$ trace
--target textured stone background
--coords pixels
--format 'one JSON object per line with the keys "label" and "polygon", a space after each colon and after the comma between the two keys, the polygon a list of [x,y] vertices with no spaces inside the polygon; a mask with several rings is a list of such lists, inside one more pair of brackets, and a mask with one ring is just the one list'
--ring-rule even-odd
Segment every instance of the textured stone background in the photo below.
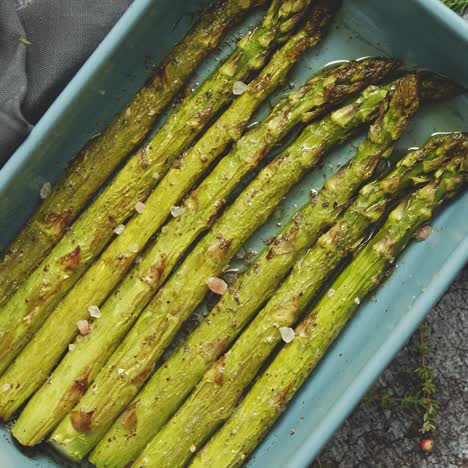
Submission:
{"label": "textured stone background", "polygon": [[[431,454],[424,454],[418,446],[422,436],[419,431],[423,416],[394,402],[384,409],[376,402],[361,402],[324,450],[312,467],[342,468],[383,467],[395,468],[438,467],[468,467],[468,341],[465,336],[468,325],[468,266],[460,275],[428,317],[427,321],[432,329],[430,340],[431,350],[426,356],[428,365],[433,367],[438,391],[437,398],[440,406],[437,419],[437,428],[433,435],[434,449]],[[414,370],[419,364],[419,353],[416,348],[417,338],[413,337],[370,391],[370,396],[387,388],[393,395],[402,395],[417,388]]]}

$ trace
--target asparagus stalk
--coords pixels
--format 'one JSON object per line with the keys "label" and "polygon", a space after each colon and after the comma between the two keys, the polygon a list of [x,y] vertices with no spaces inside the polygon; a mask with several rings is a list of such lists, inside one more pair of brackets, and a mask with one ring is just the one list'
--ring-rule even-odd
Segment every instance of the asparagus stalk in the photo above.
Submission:
{"label": "asparagus stalk", "polygon": [[[16,410],[44,381],[78,331],[76,322],[89,318],[88,307],[101,305],[109,293],[126,273],[140,251],[169,215],[171,208],[196,181],[206,168],[231,144],[238,140],[256,109],[285,79],[289,70],[303,52],[321,40],[338,4],[327,0],[321,0],[316,5],[306,23],[272,58],[256,79],[251,82],[245,93],[237,98],[231,106],[207,131],[203,136],[165,176],[146,202],[144,212],[130,221],[123,231],[102,254],[61,302],[3,375],[0,380],[10,383],[11,391],[0,395],[0,418],[7,420]],[[167,268],[165,273],[158,279],[160,283],[171,269]],[[60,335],[50,339],[60,329]]]}
{"label": "asparagus stalk", "polygon": [[[280,332],[295,324],[303,310],[344,257],[346,250],[351,250],[358,242],[352,236],[343,236],[336,244],[343,243],[330,252],[334,255],[325,255],[319,245],[315,247],[301,260],[277,292],[262,310],[252,324],[227,353],[222,356],[204,375],[201,381],[189,398],[149,444],[143,455],[149,459],[152,466],[169,467],[183,466],[193,454],[194,448],[201,446],[215,429],[232,414],[243,392],[265,361],[281,340]],[[390,154],[394,144],[419,106],[418,82],[416,76],[410,75],[402,79],[394,93],[383,102],[380,118],[371,126],[367,139],[359,147],[357,153],[350,163],[329,181],[323,193],[330,196],[334,196],[334,188],[346,183],[346,178],[351,181],[349,188],[350,196],[359,186],[359,175],[366,174],[365,178],[372,176],[378,161]],[[168,451],[174,440],[179,442]]]}
{"label": "asparagus stalk", "polygon": [[[364,109],[359,105],[354,119],[348,119],[343,127],[333,116],[309,126],[293,144],[262,171],[217,222],[210,233],[200,242],[147,307],[132,330],[113,355],[80,405],[76,407],[54,434],[53,439],[69,457],[78,459],[83,457],[95,444],[120,412],[135,394],[152,371],[155,362],[184,321],[203,298],[209,278],[220,274],[232,256],[251,233],[263,223],[283,196],[306,171],[315,165],[324,153],[335,144],[344,140],[352,133],[356,126],[376,111],[369,109],[369,97],[367,94],[366,105]],[[116,344],[109,339],[110,345],[103,348],[101,339],[107,339],[107,335],[99,338],[99,349],[112,349]],[[90,424],[83,433],[82,418],[89,418]],[[90,411],[87,405],[92,405],[94,409]]]}
{"label": "asparagus stalk", "polygon": [[[356,158],[343,170],[330,179],[316,196],[311,204],[302,209],[293,220],[273,241],[270,246],[223,297],[210,314],[209,320],[202,322],[186,341],[153,376],[104,436],[90,456],[91,462],[99,467],[124,466],[135,458],[181,404],[205,372],[230,344],[250,320],[255,311],[266,301],[294,263],[316,240],[320,232],[335,222],[341,211],[346,207],[355,191],[371,174],[371,165],[366,165],[366,160]],[[423,182],[426,176],[439,168],[452,155],[464,150],[468,152],[468,134],[454,134],[432,138],[422,149],[407,155],[386,180],[394,181],[391,192],[383,181],[376,182],[375,193],[387,200],[398,197],[409,185]],[[372,183],[364,191],[371,192]],[[360,208],[363,204],[355,202]]]}
{"label": "asparagus stalk", "polygon": [[[197,455],[190,466],[195,467],[207,466],[226,467],[240,466],[274,423],[343,327],[357,309],[360,302],[389,275],[395,261],[422,223],[427,222],[442,202],[458,193],[467,182],[468,160],[466,154],[461,158],[456,158],[437,174],[436,179],[417,191],[400,203],[374,238],[356,257],[332,285],[333,294],[325,295],[296,329],[294,340],[283,348],[252,388],[227,422]],[[133,466],[154,466],[148,451]]]}
{"label": "asparagus stalk", "polygon": [[116,227],[127,218],[138,205],[138,201],[145,198],[158,181],[167,171],[177,155],[187,147],[225,104],[232,100],[234,83],[239,80],[248,79],[257,71],[262,68],[271,52],[291,35],[294,27],[301,18],[311,0],[273,0],[262,24],[242,39],[229,59],[170,115],[168,119],[149,144],[138,151],[118,174],[107,188],[70,228],[61,240],[5,306],[0,315],[0,373],[7,366],[44,321],[61,298],[75,283],[106,244]]}
{"label": "asparagus stalk", "polygon": [[[306,119],[310,119],[327,108],[329,103],[343,95],[359,89],[369,81],[375,81],[395,67],[395,61],[384,59],[370,59],[366,62],[352,62],[335,69],[326,70],[276,106],[272,116],[263,124],[251,130],[238,144],[232,155],[225,157],[189,200],[197,200],[198,206],[194,202],[192,212],[187,209],[189,223],[181,224],[178,217],[171,221],[142,261],[105,303],[102,310],[102,317],[94,323],[91,335],[85,337],[78,345],[78,349],[67,355],[64,361],[53,374],[51,385],[46,385],[33,397],[17,427],[16,435],[22,444],[31,445],[41,440],[81,397],[82,392],[76,392],[74,382],[85,380],[89,386],[101,366],[112,353],[119,341],[136,319],[159,285],[167,276],[184,247],[193,239],[189,224],[196,222],[201,216],[207,226],[216,215],[217,205],[232,189],[243,174],[256,164],[271,146],[275,144],[292,127],[288,122],[299,123]],[[375,116],[377,106],[388,91],[371,88],[356,103],[356,117],[344,123],[344,129],[330,117],[306,132],[304,140],[321,140],[328,131],[331,139],[330,144],[324,143],[325,149],[343,138],[361,123]],[[253,217],[246,226],[239,222],[239,235],[245,236],[262,221]],[[192,280],[196,285],[200,294],[204,294],[206,277]],[[310,164],[322,154],[319,146],[310,157]],[[296,158],[301,146],[297,146],[295,155],[288,156],[285,165]],[[255,153],[251,148],[258,148],[260,143],[266,150]],[[265,177],[253,187],[261,186]],[[85,390],[86,386],[80,386],[81,391]],[[54,406],[54,411],[45,410]],[[332,91],[335,87],[340,89],[336,92]],[[274,171],[281,171],[273,165]],[[187,282],[185,286],[190,287],[191,282]]]}
{"label": "asparagus stalk", "polygon": [[86,144],[68,170],[64,178],[58,184],[8,248],[0,261],[0,306],[5,302],[43,259],[49,251],[62,236],[84,206],[129,152],[141,142],[163,110],[206,56],[218,46],[225,32],[241,20],[250,9],[258,5],[266,4],[266,0],[216,0],[201,17],[185,37],[171,52],[157,68],[148,81],[139,91],[126,107],[101,134]]}

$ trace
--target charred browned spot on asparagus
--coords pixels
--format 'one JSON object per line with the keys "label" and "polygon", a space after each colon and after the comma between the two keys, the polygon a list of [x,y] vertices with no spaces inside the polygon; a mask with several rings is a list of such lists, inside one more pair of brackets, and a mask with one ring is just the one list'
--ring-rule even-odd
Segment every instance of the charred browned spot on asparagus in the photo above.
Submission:
{"label": "charred browned spot on asparagus", "polygon": [[94,412],[92,411],[85,412],[80,410],[81,411],[72,411],[70,414],[70,419],[73,426],[77,431],[83,433],[87,433],[91,431],[92,417]]}
{"label": "charred browned spot on asparagus", "polygon": [[162,256],[159,262],[149,268],[145,273],[143,277],[145,282],[150,283],[159,283],[163,275],[167,260],[167,256]]}
{"label": "charred browned spot on asparagus", "polygon": [[123,423],[130,433],[134,432],[136,430],[138,418],[137,420],[137,413],[136,411],[138,403],[136,402],[133,404],[127,409],[125,411],[122,415]]}
{"label": "charred browned spot on asparagus", "polygon": [[81,250],[80,246],[77,246],[74,250],[67,254],[60,260],[63,266],[65,271],[73,272],[77,270],[77,269],[80,265],[81,261]]}

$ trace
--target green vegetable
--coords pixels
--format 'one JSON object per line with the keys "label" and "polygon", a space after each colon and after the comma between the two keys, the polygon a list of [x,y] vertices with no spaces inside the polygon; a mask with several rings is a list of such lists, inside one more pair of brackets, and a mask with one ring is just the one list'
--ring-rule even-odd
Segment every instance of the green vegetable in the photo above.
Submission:
{"label": "green vegetable", "polygon": [[[307,255],[301,259],[279,289],[228,352],[220,357],[204,375],[200,383],[182,406],[148,445],[136,462],[136,466],[175,467],[183,466],[191,457],[195,448],[201,447],[209,437],[233,412],[245,390],[266,360],[282,339],[288,340],[288,334],[302,312],[347,254],[355,248],[363,234],[363,230],[354,234],[354,224],[349,225],[346,212],[343,218],[327,233],[323,235]],[[371,126],[367,139],[360,145],[354,158],[328,181],[311,206],[304,209],[297,217],[298,222],[308,210],[309,219],[320,213],[321,208],[333,213],[329,206],[330,202],[338,207],[345,205],[363,182],[373,174],[378,162],[389,155],[396,141],[419,106],[418,79],[413,75],[408,75],[399,82],[393,94],[384,101],[378,120]],[[152,393],[151,400],[159,400],[159,394]],[[235,320],[237,316],[235,308],[230,314]],[[178,375],[178,369],[173,369],[173,375]],[[368,219],[366,227],[371,223]]]}
{"label": "green vegetable", "polygon": [[[147,307],[135,325],[98,376],[92,388],[53,434],[54,443],[73,458],[82,458],[99,439],[119,413],[135,394],[152,371],[155,362],[182,324],[205,295],[209,278],[219,275],[237,250],[253,231],[263,223],[288,190],[302,177],[307,170],[314,166],[328,149],[347,138],[357,125],[370,116],[369,102],[373,98],[367,98],[364,110],[359,107],[354,118],[346,120],[344,125],[330,117],[308,127],[293,144],[262,171],[218,221],[208,235],[200,242]],[[83,414],[87,418],[91,413],[88,404],[93,407],[89,431],[82,431]],[[343,68],[338,81],[348,82]],[[125,373],[123,379],[114,368],[117,364],[116,369],[124,369]],[[359,62],[354,62],[348,72],[357,67]],[[364,80],[370,79],[366,71]]]}
{"label": "green vegetable", "polygon": [[301,18],[311,0],[273,0],[262,24],[242,38],[233,54],[207,80],[174,111],[150,143],[136,153],[95,201],[70,228],[60,241],[5,306],[0,314],[0,373],[8,365],[44,321],[61,298],[75,283],[105,246],[117,226],[130,216],[169,168],[177,156],[188,147],[211,119],[233,98],[233,89],[235,81],[249,79],[253,74],[262,68],[273,50],[290,36],[293,28]]}
{"label": "green vegetable", "polygon": [[[155,321],[163,320],[166,315],[174,313],[174,320],[163,340],[148,356],[158,355],[189,313],[189,305],[198,303],[206,292],[206,279],[220,273],[238,243],[242,242],[268,215],[281,197],[281,190],[286,191],[306,168],[314,164],[327,149],[345,138],[359,125],[375,116],[379,104],[387,92],[372,87],[356,101],[355,119],[347,119],[343,127],[332,116],[310,126],[298,143],[292,146],[292,154],[285,154],[267,167],[251,186],[222,217],[214,231],[192,253],[155,299],[141,320],[152,315],[151,308],[157,308],[160,300],[164,305],[160,312],[153,317]],[[52,376],[52,383],[43,386],[34,396],[21,415],[13,431],[16,438],[24,445],[31,445],[40,441],[77,402],[137,317],[152,295],[155,285],[166,272],[171,256],[158,257],[160,242],[177,255],[180,251],[177,232],[184,233],[176,217],[161,234],[155,246],[110,298],[103,308],[101,318],[94,322],[92,333],[78,340],[76,349],[67,355]],[[322,73],[278,104],[276,110],[281,110],[273,120],[267,119],[264,125],[252,129],[245,138],[256,146],[259,141],[268,146],[276,143],[281,133],[277,131],[289,118],[298,123],[305,118],[311,118],[324,107],[324,102],[360,88],[369,80],[373,81],[384,75],[396,65],[392,60],[369,59],[368,63],[354,62]],[[197,214],[205,217],[205,212],[216,207],[214,195],[222,194],[236,174],[232,169],[248,171],[256,163],[251,158],[254,153],[259,161],[264,152],[252,153],[251,147],[240,143],[232,158],[224,158],[220,164],[204,182],[204,189],[197,188],[198,197],[192,196],[204,209]],[[210,256],[205,250],[221,242],[216,232],[232,232],[225,255],[214,256],[213,262],[202,262],[203,257]],[[277,194],[268,179],[279,173]],[[172,293],[187,301],[183,307],[171,300]],[[139,387],[148,376],[149,370],[138,372]],[[205,263],[203,268],[216,271],[205,275],[198,267],[198,263]],[[256,192],[266,198],[248,201]],[[104,431],[113,418],[109,411],[109,419],[99,431]],[[231,223],[230,217],[242,219],[240,223]],[[335,96],[332,92],[335,83],[340,90]],[[243,215],[247,212],[253,213],[247,220]],[[372,64],[373,73],[364,71]],[[208,220],[212,216],[213,210],[208,212]],[[329,135],[329,141],[323,140],[325,135]],[[177,318],[177,311],[183,315]],[[264,127],[263,134],[258,128]],[[316,146],[308,145],[309,141]]]}
{"label": "green vegetable", "polygon": [[[230,418],[197,455],[190,466],[195,467],[215,466],[220,468],[240,466],[268,431],[324,354],[339,332],[357,309],[360,302],[388,276],[397,258],[421,225],[428,221],[441,203],[459,192],[467,181],[468,163],[465,152],[464,157],[454,159],[436,175],[436,179],[406,198],[389,216],[385,224],[372,241],[358,253],[356,257],[331,286],[333,293],[325,295],[301,324],[295,330],[295,338],[283,348],[257,381]],[[137,463],[133,466],[151,466],[151,463]]]}
{"label": "green vegetable", "polygon": [[[67,228],[78,215],[80,211],[131,150],[141,143],[157,118],[206,56],[213,50],[217,48],[225,32],[242,19],[249,10],[255,6],[265,4],[267,0],[217,0],[211,5],[185,37],[160,64],[148,81],[140,90],[127,106],[99,136],[93,139],[82,149],[62,180],[58,184],[4,253],[0,263],[0,305],[4,304],[64,234]],[[31,44],[26,38],[19,38],[26,44]]]}
{"label": "green vegetable", "polygon": [[[201,138],[169,171],[146,201],[144,212],[131,220],[125,228],[77,283],[71,291],[59,304],[0,379],[12,385],[10,391],[4,394],[0,393],[0,418],[6,420],[43,383],[70,343],[78,332],[76,322],[89,318],[88,307],[101,305],[111,291],[124,276],[153,233],[159,228],[170,213],[171,208],[195,183],[200,176],[227,147],[241,138],[242,133],[256,109],[285,79],[290,69],[303,52],[320,41],[335,11],[337,4],[328,0],[322,0],[317,3],[305,25],[274,55],[269,63],[247,89],[206,132]],[[171,268],[168,261],[166,270],[159,278],[160,284],[169,273]],[[166,239],[172,239],[174,232],[168,231]],[[140,271],[145,271],[146,263],[142,263]],[[159,285],[156,281],[149,294]],[[177,246],[184,245],[179,239]]]}

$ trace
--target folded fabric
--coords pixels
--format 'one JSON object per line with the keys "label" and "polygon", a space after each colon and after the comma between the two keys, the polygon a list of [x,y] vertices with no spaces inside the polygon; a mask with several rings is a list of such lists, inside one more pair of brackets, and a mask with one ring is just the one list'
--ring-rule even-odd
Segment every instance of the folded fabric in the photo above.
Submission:
{"label": "folded fabric", "polygon": [[86,59],[90,55],[130,4],[131,0],[62,0],[1,0],[0,5],[0,168],[13,152]]}

